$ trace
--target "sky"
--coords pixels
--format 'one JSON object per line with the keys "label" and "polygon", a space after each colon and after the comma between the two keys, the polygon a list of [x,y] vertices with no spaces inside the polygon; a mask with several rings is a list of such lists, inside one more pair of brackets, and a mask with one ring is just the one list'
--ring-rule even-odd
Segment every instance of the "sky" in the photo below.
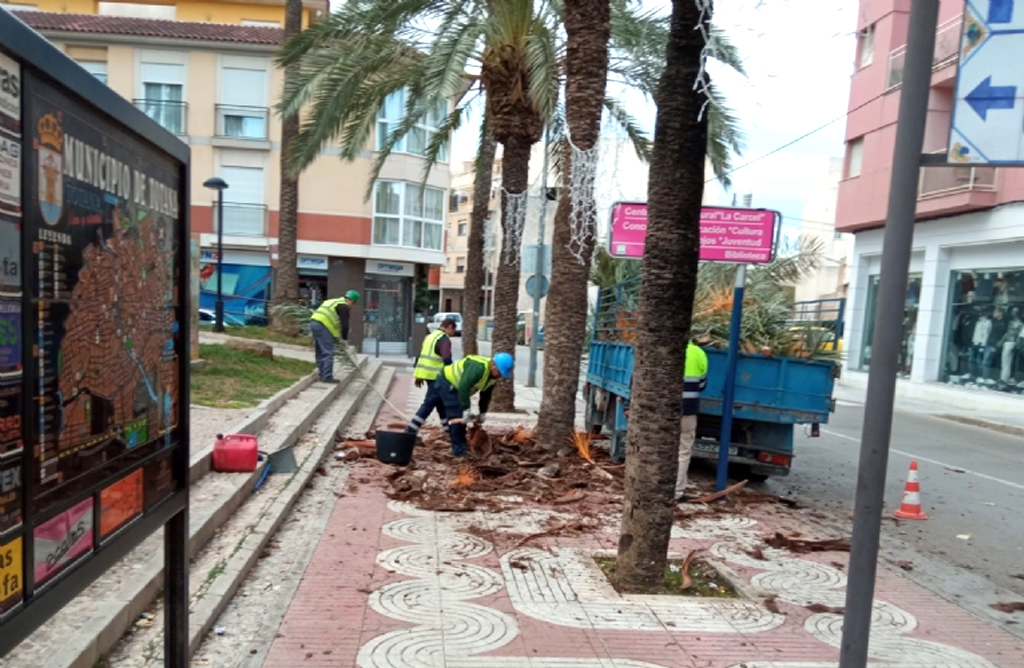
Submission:
{"label": "sky", "polygon": [[[709,69],[722,95],[741,120],[746,136],[746,150],[733,162],[739,168],[732,176],[734,189],[727,193],[716,182],[705,187],[712,188],[718,204],[729,205],[734,191],[739,199],[744,193],[752,193],[754,206],[781,210],[791,231],[803,215],[804,197],[827,164],[826,157],[843,155],[843,138],[850,80],[853,70],[857,0],[716,0],[714,23],[726,32],[745,60],[746,78],[712,63]],[[637,94],[609,88],[609,93],[621,95],[634,115],[653,133],[656,105]],[[453,157],[462,160],[472,160],[479,128],[474,122],[460,130],[453,143]],[[763,159],[758,158],[837,118],[837,122],[797,143]],[[671,4],[668,0],[644,0],[643,7],[670,12]]]}

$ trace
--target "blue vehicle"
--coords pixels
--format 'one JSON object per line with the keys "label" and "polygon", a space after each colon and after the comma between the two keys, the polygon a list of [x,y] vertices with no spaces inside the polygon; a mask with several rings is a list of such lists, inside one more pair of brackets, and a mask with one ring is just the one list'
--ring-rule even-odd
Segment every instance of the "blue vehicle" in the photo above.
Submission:
{"label": "blue vehicle", "polygon": [[[738,359],[731,444],[729,448],[729,461],[737,476],[755,481],[788,474],[794,457],[794,429],[796,425],[809,425],[810,436],[817,436],[819,425],[827,422],[835,407],[832,395],[839,368],[835,362],[741,353]],[[607,430],[612,458],[617,461],[624,459],[634,358],[635,320],[638,285],[620,285],[601,292],[593,322],[585,389],[587,423],[593,432]],[[703,393],[693,454],[694,458],[718,460],[727,350],[705,347],[709,364],[707,387]],[[813,329],[830,331],[833,344],[841,338],[841,304],[836,322],[817,320]]]}

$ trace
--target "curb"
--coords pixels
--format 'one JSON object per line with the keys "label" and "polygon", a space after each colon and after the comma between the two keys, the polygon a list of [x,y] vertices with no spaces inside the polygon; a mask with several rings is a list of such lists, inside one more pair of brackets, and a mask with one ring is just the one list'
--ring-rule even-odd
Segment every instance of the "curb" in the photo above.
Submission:
{"label": "curb", "polygon": [[362,388],[347,409],[333,422],[324,441],[312,449],[279,496],[259,522],[242,541],[220,575],[211,584],[190,614],[189,633],[189,655],[194,655],[249,573],[258,558],[293,508],[312,477],[334,445],[337,432],[359,408],[371,385],[376,383],[385,367],[379,364],[367,381],[362,381]]}
{"label": "curb", "polygon": [[936,417],[968,425],[986,429],[1010,435],[1020,436],[1024,436],[1024,427],[962,415],[954,414],[938,414]]}
{"label": "curb", "polygon": [[[162,589],[163,581],[164,556],[162,551],[155,555],[137,571],[133,580],[103,603],[98,613],[76,631],[42,668],[93,668],[103,655],[116,645],[135,619],[146,610]],[[190,508],[188,552],[191,561],[252,493],[253,487],[267,464],[263,462],[251,474],[228,474],[236,477],[236,487],[226,502],[216,508],[205,518]],[[258,412],[235,425],[233,433],[257,433],[264,428],[274,412],[312,384],[316,378],[315,372],[260,403]],[[291,429],[283,442],[292,444],[303,435],[318,414],[335,401],[355,378],[350,372],[344,380],[330,389],[303,420]],[[212,444],[190,458],[189,485],[193,484],[212,470]],[[80,645],[75,639],[85,639]]]}

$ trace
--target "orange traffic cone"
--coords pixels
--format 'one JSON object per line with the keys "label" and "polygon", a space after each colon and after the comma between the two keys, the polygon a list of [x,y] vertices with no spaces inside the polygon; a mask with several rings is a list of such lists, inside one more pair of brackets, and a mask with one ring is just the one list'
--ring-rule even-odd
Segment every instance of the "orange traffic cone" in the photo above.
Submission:
{"label": "orange traffic cone", "polygon": [[917,472],[918,466],[916,461],[911,461],[903,499],[901,506],[894,514],[898,519],[923,520],[927,520],[927,515],[922,511],[920,497],[920,489]]}

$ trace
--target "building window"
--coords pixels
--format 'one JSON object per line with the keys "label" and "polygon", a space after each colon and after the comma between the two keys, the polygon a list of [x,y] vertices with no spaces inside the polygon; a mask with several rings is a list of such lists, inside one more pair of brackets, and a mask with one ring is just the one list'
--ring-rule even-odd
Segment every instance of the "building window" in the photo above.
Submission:
{"label": "building window", "polygon": [[458,236],[463,237],[467,236],[467,230],[468,226],[466,222],[460,222],[458,225]]}
{"label": "building window", "polygon": [[1019,394],[1024,382],[1024,266],[1005,270],[981,270],[953,271],[951,275],[950,305],[947,311],[946,346],[945,364],[940,379],[953,384]]}
{"label": "building window", "polygon": [[[909,377],[912,369],[917,321],[921,295],[922,273],[911,273],[908,278],[902,331],[898,373],[900,377]],[[880,275],[871,275],[869,279],[865,325],[861,350],[860,369],[867,370],[870,366],[875,315],[880,279]]]}
{"label": "building window", "polygon": [[264,63],[236,64],[232,63],[221,66],[220,73],[220,103],[217,107],[217,135],[221,137],[258,140],[266,140],[268,136],[267,69]]}
{"label": "building window", "polygon": [[151,19],[176,21],[176,5],[170,5],[117,2],[108,2],[100,1],[98,5],[98,14],[102,16],[109,16]]}
{"label": "building window", "polygon": [[169,131],[179,135],[186,133],[185,118],[185,105],[183,95],[185,68],[183,64],[155,62],[142,62],[140,70],[141,77],[142,99],[136,101],[138,107],[142,109],[147,115]]}
{"label": "building window", "polygon": [[263,167],[239,166],[221,166],[220,175],[228,185],[228,190],[224,191],[224,235],[260,237],[266,236],[266,226],[267,208],[265,204],[265,175]]}
{"label": "building window", "polygon": [[872,64],[875,45],[875,25],[873,24],[861,30],[858,34],[858,56],[859,68],[863,68]]}
{"label": "building window", "polygon": [[239,22],[241,26],[254,27],[267,27],[277,28],[281,27],[280,21],[255,20],[243,19]]}
{"label": "building window", "polygon": [[101,82],[105,84],[108,84],[107,69],[107,62],[102,62],[84,61],[79,63],[79,65]]}
{"label": "building window", "polygon": [[433,250],[441,250],[444,224],[444,190],[435,188],[421,188],[416,184],[388,181],[378,181],[375,186],[373,244],[403,246]]}
{"label": "building window", "polygon": [[456,260],[456,273],[461,274],[465,273],[466,264],[464,257],[457,257]]}
{"label": "building window", "polygon": [[847,146],[848,147],[847,160],[847,178],[853,178],[859,176],[862,170],[863,152],[863,138],[859,138],[849,142]]}
{"label": "building window", "polygon": [[[393,148],[393,152],[404,152],[424,156],[438,129],[443,123],[447,115],[447,103],[440,103],[425,114],[420,120]],[[399,128],[405,116],[406,94],[404,89],[400,89],[387,96],[378,113],[376,139],[376,149],[381,150],[391,134]],[[441,162],[448,162],[448,142],[438,151],[437,160]]]}

